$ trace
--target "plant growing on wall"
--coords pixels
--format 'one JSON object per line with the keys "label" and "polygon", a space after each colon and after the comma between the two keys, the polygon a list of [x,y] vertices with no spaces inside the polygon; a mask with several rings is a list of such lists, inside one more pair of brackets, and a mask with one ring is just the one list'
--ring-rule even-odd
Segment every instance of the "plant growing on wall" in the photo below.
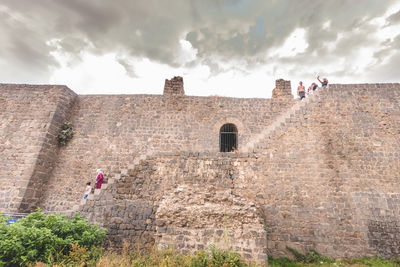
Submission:
{"label": "plant growing on wall", "polygon": [[58,135],[58,144],[61,146],[65,146],[69,140],[71,140],[74,134],[72,127],[72,123],[70,122],[66,122],[62,125],[61,130]]}

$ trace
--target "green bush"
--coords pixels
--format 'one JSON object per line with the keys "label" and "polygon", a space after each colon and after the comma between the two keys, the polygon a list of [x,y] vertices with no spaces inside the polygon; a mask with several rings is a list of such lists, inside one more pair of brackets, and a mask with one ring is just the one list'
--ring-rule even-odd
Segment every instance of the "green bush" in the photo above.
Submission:
{"label": "green bush", "polygon": [[295,249],[287,246],[286,249],[291,252],[294,256],[296,261],[298,262],[307,263],[319,263],[323,262],[328,263],[332,263],[335,261],[334,260],[328,257],[322,255],[318,252],[316,250],[312,250],[305,255],[299,252]]}
{"label": "green bush", "polygon": [[236,266],[239,267],[243,266],[247,266],[241,259],[240,255],[232,251],[227,250],[223,250],[213,247],[211,247],[211,257],[209,261],[209,265],[214,266],[227,266],[232,267]]}
{"label": "green bush", "polygon": [[336,261],[328,257],[322,255],[318,252],[316,250],[312,250],[306,254],[301,253],[295,249],[287,246],[286,249],[294,256],[294,260],[287,257],[283,257],[279,258],[276,259],[271,256],[268,257],[268,261],[270,266],[276,267],[280,266],[289,267],[294,267],[307,266],[317,264],[315,265],[326,264],[331,265]]}
{"label": "green bush", "polygon": [[60,146],[65,146],[69,140],[71,140],[74,134],[72,127],[72,123],[68,122],[66,122],[61,126],[61,130],[58,135],[58,142]]}
{"label": "green bush", "polygon": [[282,267],[280,266],[287,267],[296,267],[303,266],[303,264],[295,261],[287,257],[273,258],[272,256],[268,256],[268,262],[270,267]]}
{"label": "green bush", "polygon": [[65,215],[46,215],[39,211],[37,211],[25,217],[10,225],[6,226],[6,220],[0,219],[0,266],[25,266],[29,263],[38,261],[50,264],[60,261],[70,255],[72,244],[76,244],[89,250],[100,245],[105,237],[105,231],[101,231],[97,226],[92,226],[83,218],[76,214],[71,219],[67,219]]}

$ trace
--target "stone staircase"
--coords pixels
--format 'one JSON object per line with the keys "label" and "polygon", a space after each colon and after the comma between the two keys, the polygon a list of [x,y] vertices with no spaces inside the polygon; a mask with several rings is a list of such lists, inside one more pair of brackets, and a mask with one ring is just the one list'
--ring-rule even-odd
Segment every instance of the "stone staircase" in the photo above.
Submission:
{"label": "stone staircase", "polygon": [[276,118],[274,122],[254,137],[251,141],[241,148],[242,153],[257,153],[266,148],[269,142],[280,133],[286,130],[289,123],[297,116],[307,111],[310,107],[312,103],[319,102],[329,89],[318,88],[313,94],[302,100],[298,100],[294,105],[285,112]]}
{"label": "stone staircase", "polygon": [[[311,104],[314,103],[319,102],[326,93],[327,89],[318,88],[313,94],[303,100],[299,100],[288,110],[276,118],[274,122],[254,137],[251,141],[241,148],[241,152],[246,153],[258,153],[267,147],[268,143],[275,138],[277,134],[281,133],[286,130],[290,123],[293,122],[295,117],[307,111]],[[153,151],[139,156],[140,157],[135,158],[132,164],[128,165],[126,169],[122,169],[110,177],[108,179],[107,183],[103,183],[101,189],[95,189],[93,194],[90,194],[86,200],[81,200],[79,204],[75,205],[70,212],[73,213],[77,212],[89,201],[95,200],[97,196],[101,194],[102,190],[106,190],[111,185],[120,179],[122,175],[127,175],[130,170],[134,169],[143,162],[157,154]]]}
{"label": "stone staircase", "polygon": [[132,164],[128,165],[126,169],[122,169],[118,172],[109,177],[107,183],[103,183],[101,188],[99,189],[94,189],[94,193],[89,195],[87,199],[82,199],[79,204],[73,206],[71,213],[79,212],[77,211],[81,210],[81,207],[85,205],[87,201],[96,199],[95,198],[95,197],[101,194],[102,190],[105,190],[116,181],[120,179],[122,175],[127,175],[129,171],[133,169],[137,166],[141,164],[141,163],[154,155],[154,152],[148,152],[150,153],[143,154],[138,157],[135,158]]}

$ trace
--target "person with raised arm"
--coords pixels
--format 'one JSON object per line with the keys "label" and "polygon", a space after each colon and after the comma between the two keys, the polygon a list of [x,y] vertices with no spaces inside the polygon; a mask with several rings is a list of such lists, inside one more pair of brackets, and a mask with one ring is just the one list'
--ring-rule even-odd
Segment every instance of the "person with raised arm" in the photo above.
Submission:
{"label": "person with raised arm", "polygon": [[320,76],[317,77],[317,78],[320,83],[321,83],[321,87],[324,88],[326,88],[328,85],[328,79],[327,78],[323,78],[323,81],[320,80]]}

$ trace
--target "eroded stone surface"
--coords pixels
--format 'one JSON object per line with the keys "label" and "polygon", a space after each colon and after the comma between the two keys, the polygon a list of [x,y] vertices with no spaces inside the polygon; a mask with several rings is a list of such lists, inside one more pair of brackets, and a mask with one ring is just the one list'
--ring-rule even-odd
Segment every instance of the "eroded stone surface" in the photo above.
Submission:
{"label": "eroded stone surface", "polygon": [[180,184],[176,189],[169,193],[165,194],[157,210],[156,217],[157,224],[156,229],[156,242],[161,247],[171,247],[176,248],[184,252],[194,252],[199,249],[208,249],[212,246],[220,248],[231,249],[236,251],[246,258],[261,260],[266,260],[267,256],[264,250],[266,243],[266,233],[264,227],[262,218],[254,203],[248,199],[241,196],[235,196],[234,191],[230,188],[216,186],[209,183],[205,184],[198,184]]}

